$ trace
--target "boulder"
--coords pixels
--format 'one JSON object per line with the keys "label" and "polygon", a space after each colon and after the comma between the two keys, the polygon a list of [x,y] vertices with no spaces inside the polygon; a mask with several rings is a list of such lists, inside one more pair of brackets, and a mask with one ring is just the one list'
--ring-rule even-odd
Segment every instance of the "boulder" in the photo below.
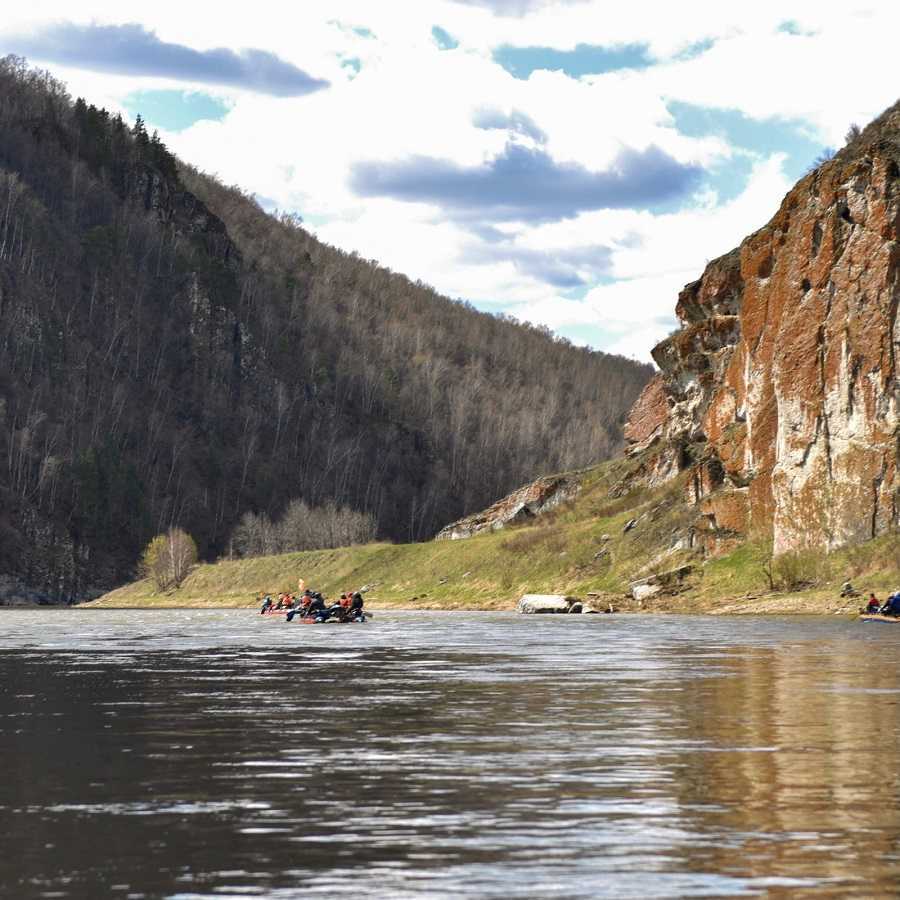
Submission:
{"label": "boulder", "polygon": [[633,599],[641,601],[663,594],[673,594],[678,593],[684,580],[693,570],[693,566],[686,565],[670,571],[655,574],[630,583],[630,593]]}
{"label": "boulder", "polygon": [[517,612],[526,614],[568,613],[570,608],[570,601],[563,595],[549,595],[527,594],[520,599],[517,605]]}

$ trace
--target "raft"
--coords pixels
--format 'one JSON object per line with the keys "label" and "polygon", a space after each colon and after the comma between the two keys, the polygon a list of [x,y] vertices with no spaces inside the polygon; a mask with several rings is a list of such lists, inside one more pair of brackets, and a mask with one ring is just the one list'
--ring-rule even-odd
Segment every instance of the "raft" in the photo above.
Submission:
{"label": "raft", "polygon": [[[354,619],[342,621],[338,618],[332,617],[323,622],[318,622],[315,617],[307,617],[301,618],[295,614],[287,622],[296,622],[300,624],[342,624],[363,623],[372,616],[372,613],[366,612],[361,619]],[[296,610],[284,609],[281,610],[271,609],[265,612],[256,614],[264,618],[274,616],[287,616],[288,613],[297,612]]]}
{"label": "raft", "polygon": [[299,624],[323,624],[327,625],[332,624],[362,624],[366,622],[366,618],[349,620],[342,621],[336,618],[330,618],[324,621],[319,621],[315,618],[308,617],[304,618],[294,618],[291,622],[295,622]]}
{"label": "raft", "polygon": [[870,622],[883,622],[896,624],[900,622],[900,618],[896,617],[879,614],[868,614],[864,613],[859,616],[859,621]]}

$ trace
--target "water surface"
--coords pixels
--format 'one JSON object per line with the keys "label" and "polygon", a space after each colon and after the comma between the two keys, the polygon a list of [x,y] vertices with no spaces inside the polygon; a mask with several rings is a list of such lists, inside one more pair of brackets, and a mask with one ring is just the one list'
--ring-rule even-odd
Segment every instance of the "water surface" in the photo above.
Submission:
{"label": "water surface", "polygon": [[860,897],[895,896],[900,879],[900,676],[900,628],[830,619],[733,619],[673,617],[518,617],[512,614],[382,613],[365,626],[301,626],[243,611],[0,611],[0,897],[121,898],[300,897]]}

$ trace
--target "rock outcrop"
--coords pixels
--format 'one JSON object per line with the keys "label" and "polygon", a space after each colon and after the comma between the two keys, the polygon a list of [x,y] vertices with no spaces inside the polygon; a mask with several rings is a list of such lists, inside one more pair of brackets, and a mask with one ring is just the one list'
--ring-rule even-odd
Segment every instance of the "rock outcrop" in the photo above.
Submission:
{"label": "rock outcrop", "polygon": [[831,160],[805,176],[785,198],[775,217],[734,251],[710,264],[700,279],[684,288],[675,307],[681,328],[652,351],[661,372],[634,406],[626,433],[633,455],[641,455],[643,477],[650,483],[661,483],[687,471],[687,500],[698,508],[697,542],[709,552],[721,550],[749,533],[772,533],[776,554],[804,547],[831,548],[884,533],[898,522],[898,373],[897,369],[900,238],[900,103],[883,114]]}
{"label": "rock outcrop", "polygon": [[514,492],[483,511],[448,525],[436,536],[435,540],[455,540],[467,538],[486,531],[499,530],[510,524],[526,521],[542,514],[573,498],[581,486],[579,479],[572,475],[560,475],[542,478]]}

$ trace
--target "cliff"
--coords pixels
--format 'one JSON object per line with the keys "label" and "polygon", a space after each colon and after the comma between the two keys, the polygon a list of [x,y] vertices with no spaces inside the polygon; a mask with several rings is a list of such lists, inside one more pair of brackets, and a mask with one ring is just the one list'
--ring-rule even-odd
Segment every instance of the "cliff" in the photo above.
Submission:
{"label": "cliff", "polygon": [[787,194],[773,219],[727,255],[710,263],[700,279],[684,288],[675,307],[681,328],[652,350],[660,371],[633,407],[625,432],[630,456],[641,461],[639,478],[657,486],[687,472],[686,501],[696,510],[693,545],[708,553],[719,554],[749,535],[772,535],[775,554],[806,548],[830,549],[879,536],[898,524],[897,310],[900,215],[900,104],[886,111],[835,157],[807,175]]}

